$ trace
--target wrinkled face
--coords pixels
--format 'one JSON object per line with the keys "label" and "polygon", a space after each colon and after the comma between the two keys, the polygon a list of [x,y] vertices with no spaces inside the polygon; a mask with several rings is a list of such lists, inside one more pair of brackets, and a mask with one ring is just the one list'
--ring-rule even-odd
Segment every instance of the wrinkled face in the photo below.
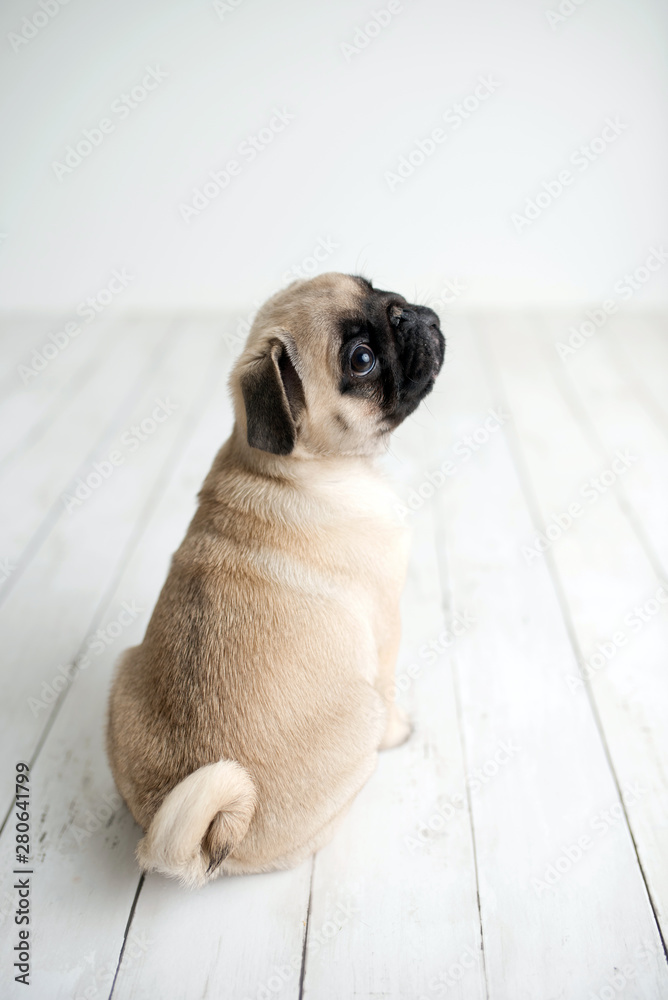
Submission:
{"label": "wrinkled face", "polygon": [[245,422],[248,444],[255,448],[281,455],[336,454],[374,454],[381,450],[390,432],[412,413],[431,390],[443,362],[445,346],[437,315],[428,307],[408,304],[401,295],[374,289],[366,279],[331,272],[308,281],[298,281],[269,300],[260,310],[232,377],[240,423]]}

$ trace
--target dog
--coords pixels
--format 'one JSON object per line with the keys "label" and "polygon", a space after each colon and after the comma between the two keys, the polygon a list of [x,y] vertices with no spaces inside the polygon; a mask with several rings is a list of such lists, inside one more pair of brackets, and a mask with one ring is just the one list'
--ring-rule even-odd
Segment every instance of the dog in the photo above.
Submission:
{"label": "dog", "polygon": [[292,284],[268,300],[260,310],[230,378],[236,420],[201,489],[198,508],[172,564],[141,644],[124,652],[117,667],[110,696],[107,733],[108,754],[117,788],[145,833],[136,851],[140,866],[196,887],[221,874],[253,873],[293,867],[321,847],[375,768],[378,751],[405,742],[411,727],[393,698],[393,680],[400,633],[399,602],[406,572],[408,540],[395,508],[396,498],[375,465],[392,432],[430,392],[444,360],[445,343],[436,313],[355,276],[330,273]]}

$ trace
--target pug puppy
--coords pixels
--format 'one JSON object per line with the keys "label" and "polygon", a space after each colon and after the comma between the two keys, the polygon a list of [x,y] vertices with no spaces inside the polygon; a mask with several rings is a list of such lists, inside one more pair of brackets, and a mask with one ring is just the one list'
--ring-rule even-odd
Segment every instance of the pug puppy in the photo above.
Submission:
{"label": "pug puppy", "polygon": [[392,433],[430,391],[443,362],[445,345],[436,313],[358,277],[331,273],[290,285],[262,306],[230,378],[236,417],[232,434],[219,452],[200,492],[198,509],[176,554],[141,645],[123,654],[113,681],[108,718],[108,753],[117,787],[145,834],[136,851],[140,865],[194,886],[218,875],[259,872],[294,866],[322,846],[374,769],[378,752],[406,741],[410,725],[393,700],[393,678],[400,633],[399,602],[407,564],[407,536],[395,513],[396,498],[374,465]]}

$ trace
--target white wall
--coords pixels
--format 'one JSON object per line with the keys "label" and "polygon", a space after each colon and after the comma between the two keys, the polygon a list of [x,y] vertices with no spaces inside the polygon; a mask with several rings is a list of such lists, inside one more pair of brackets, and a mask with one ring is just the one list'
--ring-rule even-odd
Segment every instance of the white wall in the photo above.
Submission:
{"label": "white wall", "polygon": [[[239,307],[277,287],[287,269],[307,258],[320,239],[336,243],[319,269],[362,270],[379,284],[426,298],[437,294],[448,277],[466,287],[459,304],[604,300],[621,277],[667,240],[668,5],[659,0],[452,0],[401,0],[400,9],[365,49],[346,58],[341,46],[388,1],[234,0],[219,3],[158,0],[70,0],[25,44],[9,38],[41,9],[37,0],[4,0],[0,14],[3,155],[0,170],[0,301],[7,306],[68,306],[106,286],[112,270],[125,268],[134,278],[122,295],[125,306]],[[187,224],[178,211],[201,185],[232,157],[242,165],[227,189]],[[105,116],[115,129],[70,173],[58,180],[51,165]],[[428,133],[442,125],[446,141],[392,192],[385,176]],[[573,182],[519,234],[510,218],[566,167]],[[237,150],[246,137],[269,125],[275,106],[295,117],[251,163]],[[140,83],[149,65],[169,74],[126,118],[111,109],[114,100]],[[626,127],[585,170],[568,159],[599,135],[610,117]],[[494,80],[494,91],[459,128],[445,112],[474,92],[480,77]],[[640,304],[668,302],[668,266],[652,274],[635,297]],[[574,12],[552,27],[545,13],[559,7]],[[59,0],[42,0],[51,11]]]}

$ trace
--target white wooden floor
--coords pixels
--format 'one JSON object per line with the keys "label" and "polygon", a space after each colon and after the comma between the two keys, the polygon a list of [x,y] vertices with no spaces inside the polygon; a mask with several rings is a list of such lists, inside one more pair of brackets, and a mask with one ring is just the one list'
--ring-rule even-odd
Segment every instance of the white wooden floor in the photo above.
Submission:
{"label": "white wooden floor", "polygon": [[[51,1000],[193,998],[347,1000],[354,998],[541,1000],[626,997],[654,1000],[668,997],[668,971],[662,939],[668,932],[668,343],[663,316],[620,312],[568,359],[561,360],[554,345],[583,314],[460,316],[447,320],[448,358],[436,392],[396,437],[388,464],[415,532],[397,682],[416,729],[407,745],[386,755],[328,848],[292,872],[221,880],[193,894],[157,877],[140,879],[133,856],[139,831],[115,795],[103,748],[105,706],[112,666],[123,648],[140,640],[172,553],[192,514],[198,487],[232,421],[224,383],[234,353],[236,320],[209,316],[121,318],[110,313],[96,321],[24,386],[17,372],[63,317],[3,318],[1,326],[0,482],[2,486],[0,601],[2,795],[0,996]],[[31,989],[14,983],[15,825],[12,799],[16,761],[30,761],[32,829]],[[124,459],[79,505],[62,499],[116,450]],[[67,685],[63,669],[86,651],[80,671]]]}

